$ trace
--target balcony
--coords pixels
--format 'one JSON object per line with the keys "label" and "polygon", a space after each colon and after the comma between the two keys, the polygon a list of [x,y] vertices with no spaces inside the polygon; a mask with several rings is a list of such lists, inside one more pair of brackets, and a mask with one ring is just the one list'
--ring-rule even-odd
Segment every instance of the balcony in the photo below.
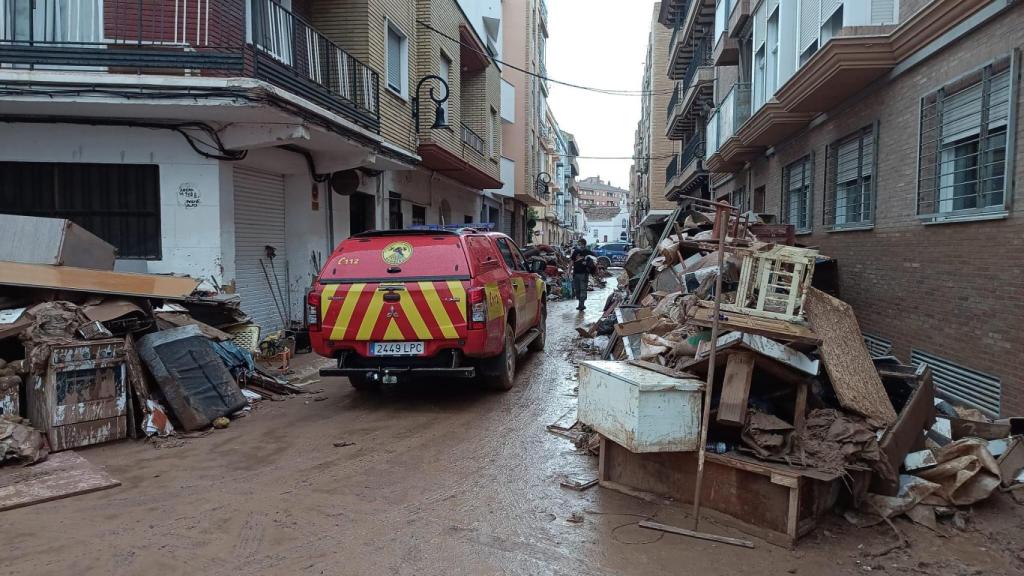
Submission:
{"label": "balcony", "polygon": [[678,80],[683,77],[698,41],[707,36],[712,34],[716,8],[714,0],[691,0],[679,19],[672,21],[673,32],[669,47],[669,57],[667,74],[671,79]]}
{"label": "balcony", "polygon": [[757,0],[732,0],[732,5],[727,26],[727,31],[730,36],[738,39],[751,15],[751,6]]}
{"label": "balcony", "polygon": [[739,54],[740,46],[739,39],[731,36],[729,32],[729,24],[734,0],[719,0],[716,6],[714,32],[715,44],[712,56],[712,61],[715,66],[730,66],[739,64]]}
{"label": "balcony", "polygon": [[707,181],[708,174],[703,161],[705,150],[705,140],[702,134],[694,134],[684,148],[681,154],[672,160],[678,159],[678,169],[672,178],[666,179],[665,199],[676,201],[682,195],[693,195],[694,190],[701,188]]}
{"label": "balcony", "polygon": [[38,2],[34,0],[0,0],[0,13],[9,16],[0,30],[0,66],[14,70],[67,71],[95,74],[183,77],[252,78],[264,81],[369,129],[379,133],[379,74],[347,53],[301,18],[272,0],[209,0],[202,11],[181,9],[176,3],[147,0],[67,0],[60,2]]}
{"label": "balcony", "polygon": [[[823,45],[774,95],[768,102],[759,108],[745,121],[732,126],[734,134],[730,137],[720,138],[714,147],[709,137],[707,164],[711,172],[725,172],[742,168],[745,162],[768,147],[776,145],[801,131],[819,114],[827,112],[866,88],[873,82],[965,20],[986,9],[991,17],[999,12],[1000,7],[984,0],[963,0],[956,2],[930,2],[897,27],[845,28]],[[709,136],[713,126],[708,124]]]}
{"label": "balcony", "polygon": [[691,0],[665,0],[661,2],[659,16],[659,22],[668,27],[672,27],[677,22],[684,18],[688,10]]}
{"label": "balcony", "polygon": [[547,38],[549,33],[548,28],[548,13],[546,4],[546,0],[538,0],[539,24],[540,31],[541,31],[545,38]]}
{"label": "balcony", "polygon": [[666,136],[672,140],[680,140],[697,129],[697,123],[703,109],[710,104],[713,97],[713,86],[715,71],[710,62],[710,36],[706,36],[699,40],[693,50],[693,55],[682,78],[678,83],[667,109]]}
{"label": "balcony", "polygon": [[461,124],[461,139],[464,144],[481,155],[482,156],[486,156],[484,146],[484,140],[473,130],[464,124]]}
{"label": "balcony", "polygon": [[[706,165],[710,172],[723,172],[741,168],[746,161],[753,158],[756,149],[743,146],[736,136],[736,132],[745,125],[751,114],[751,91],[749,83],[736,83],[709,119],[707,126],[707,156]],[[725,161],[722,156],[728,154],[729,161]]]}
{"label": "balcony", "polygon": [[542,59],[539,66],[540,74],[541,78],[539,80],[541,89],[545,97],[549,96],[549,84],[547,76],[546,62]]}

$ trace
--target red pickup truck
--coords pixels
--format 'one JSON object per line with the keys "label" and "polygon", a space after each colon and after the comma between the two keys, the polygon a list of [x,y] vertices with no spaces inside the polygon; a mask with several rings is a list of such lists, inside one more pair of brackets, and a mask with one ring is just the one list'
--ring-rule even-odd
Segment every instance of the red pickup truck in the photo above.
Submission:
{"label": "red pickup truck", "polygon": [[509,390],[514,384],[517,357],[527,350],[543,350],[546,332],[546,291],[544,282],[508,235],[468,228],[457,231],[415,230],[377,231],[358,234],[343,241],[329,258],[307,297],[307,315],[312,346],[319,355],[337,359],[337,367],[321,369],[321,376],[347,376],[357,390],[369,390],[407,376],[481,378],[496,389]]}

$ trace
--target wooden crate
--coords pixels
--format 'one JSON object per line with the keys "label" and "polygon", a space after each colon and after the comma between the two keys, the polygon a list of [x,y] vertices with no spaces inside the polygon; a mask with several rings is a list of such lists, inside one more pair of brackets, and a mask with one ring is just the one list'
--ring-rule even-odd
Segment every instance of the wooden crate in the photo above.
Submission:
{"label": "wooden crate", "polygon": [[[760,461],[737,453],[718,454],[708,453],[706,457],[702,499],[703,513],[720,522],[779,546],[793,547],[799,538],[814,529],[819,518],[833,508],[842,490],[842,482],[838,476],[812,471],[800,471],[788,466]],[[686,504],[693,503],[698,454],[693,452],[634,453],[602,436],[599,467],[600,486],[641,497],[652,495]],[[866,483],[866,477],[852,479],[856,483]]]}
{"label": "wooden crate", "polygon": [[33,426],[47,435],[52,452],[125,438],[127,431],[126,363],[125,342],[121,338],[51,346],[48,365],[42,373],[31,373],[26,395],[28,414]]}
{"label": "wooden crate", "polygon": [[775,245],[767,250],[741,252],[744,256],[735,303],[723,303],[720,308],[729,311],[799,323],[803,316],[803,302],[810,285],[818,252],[814,250]]}

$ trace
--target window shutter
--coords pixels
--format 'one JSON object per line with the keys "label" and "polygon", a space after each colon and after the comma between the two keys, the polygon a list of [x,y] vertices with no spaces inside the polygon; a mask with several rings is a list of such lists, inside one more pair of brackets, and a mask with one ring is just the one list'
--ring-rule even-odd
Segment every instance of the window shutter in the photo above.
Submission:
{"label": "window shutter", "polygon": [[388,49],[387,58],[388,62],[387,71],[388,82],[391,87],[400,90],[402,89],[401,53],[403,41],[401,37],[396,31],[389,27],[388,30]]}
{"label": "window shutter", "polygon": [[874,25],[896,24],[896,0],[871,0],[871,23]]}
{"label": "window shutter", "polygon": [[820,19],[820,14],[819,10],[820,6],[819,0],[802,0],[801,4],[800,31],[800,53],[805,50],[819,37]]}
{"label": "window shutter", "polygon": [[990,83],[989,110],[989,129],[991,129],[1007,125],[1009,113],[1010,79],[1009,71],[1008,70],[992,76]]}
{"label": "window shutter", "polygon": [[941,141],[944,145],[978,133],[981,123],[981,117],[983,94],[983,85],[978,83],[947,97],[943,100],[942,109]]}
{"label": "window shutter", "polygon": [[767,9],[767,0],[759,4],[754,13],[753,36],[753,50],[755,53],[764,45],[766,33]]}
{"label": "window shutter", "polygon": [[860,166],[860,138],[856,138],[839,144],[836,151],[836,182],[841,183],[857,179]]}
{"label": "window shutter", "polygon": [[862,139],[862,148],[861,171],[862,175],[867,176],[873,175],[874,161],[874,129],[868,129]]}
{"label": "window shutter", "polygon": [[843,2],[843,0],[821,0],[821,19],[822,23],[827,22]]}

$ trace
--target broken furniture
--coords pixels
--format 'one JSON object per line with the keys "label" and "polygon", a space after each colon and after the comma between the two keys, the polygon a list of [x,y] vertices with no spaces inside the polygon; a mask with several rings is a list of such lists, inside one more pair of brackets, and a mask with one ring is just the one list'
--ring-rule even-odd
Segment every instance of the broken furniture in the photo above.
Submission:
{"label": "broken furniture", "polygon": [[637,453],[697,450],[703,382],[683,374],[674,377],[628,363],[611,361],[587,361],[580,364],[579,386],[578,419],[603,435]]}
{"label": "broken furniture", "polygon": [[[26,392],[27,412],[33,425],[46,435],[53,452],[125,438],[127,431],[126,360],[124,339],[106,339],[95,341],[60,344],[49,344],[45,365],[41,370],[37,367],[30,373]],[[26,357],[32,357],[31,345],[26,347]]]}
{"label": "broken furniture", "polygon": [[229,415],[245,407],[248,403],[231,374],[198,326],[189,325],[183,327],[164,330],[144,336],[138,342],[139,356],[152,373],[156,382],[174,415],[187,432],[208,427],[216,418]]}
{"label": "broken furniture", "polygon": [[116,253],[116,248],[73,222],[64,219],[6,214],[0,214],[0,261],[65,266],[103,270],[113,270]]}
{"label": "broken furniture", "polygon": [[774,245],[765,250],[737,250],[743,257],[735,303],[722,303],[721,308],[728,311],[744,313],[749,315],[798,322],[802,319],[804,298],[811,284],[817,251],[786,246]]}

